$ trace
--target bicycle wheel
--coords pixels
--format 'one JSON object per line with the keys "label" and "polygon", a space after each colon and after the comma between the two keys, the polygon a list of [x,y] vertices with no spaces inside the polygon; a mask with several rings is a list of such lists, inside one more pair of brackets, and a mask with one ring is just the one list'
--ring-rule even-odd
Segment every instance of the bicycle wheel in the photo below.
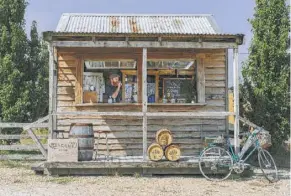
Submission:
{"label": "bicycle wheel", "polygon": [[270,182],[274,182],[278,181],[278,173],[276,165],[274,160],[270,153],[266,150],[264,149],[260,149],[258,155],[259,165],[266,179],[270,181]]}
{"label": "bicycle wheel", "polygon": [[221,181],[227,179],[230,175],[232,171],[233,160],[229,152],[224,149],[220,147],[212,147],[203,151],[199,159],[199,167],[200,171],[205,178],[212,181]]}

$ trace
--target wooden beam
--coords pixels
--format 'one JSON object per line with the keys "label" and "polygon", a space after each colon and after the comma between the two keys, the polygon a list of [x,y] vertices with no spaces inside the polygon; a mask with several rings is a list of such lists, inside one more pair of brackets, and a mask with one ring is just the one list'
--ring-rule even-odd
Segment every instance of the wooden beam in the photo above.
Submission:
{"label": "wooden beam", "polygon": [[[58,75],[58,66],[57,49],[55,48],[53,48],[53,60],[54,64],[53,71],[53,93],[52,97],[53,99],[52,104],[53,102],[52,109],[52,113],[55,113],[57,109],[57,91]],[[52,131],[55,130],[57,130],[57,120],[56,116],[52,116]],[[54,133],[53,134],[54,136]]]}
{"label": "wooden beam", "polygon": [[46,158],[42,155],[36,155],[30,154],[32,155],[24,154],[11,154],[9,155],[0,155],[0,160],[27,160],[31,161],[36,160],[46,160]]}
{"label": "wooden beam", "polygon": [[[230,112],[147,112],[146,115],[156,117],[154,116],[160,117],[164,117],[162,116],[169,117],[220,117],[233,115],[236,113]],[[143,117],[143,112],[90,112],[84,111],[86,112],[59,112],[52,115],[66,115],[95,116],[99,116],[97,115],[104,116],[128,116]]]}
{"label": "wooden beam", "polygon": [[[39,140],[35,134],[31,127],[43,122],[47,120],[51,120],[50,122],[53,124],[52,118],[50,117],[54,117],[53,115],[50,115],[46,116],[28,125],[23,127],[24,130],[28,130],[27,131],[30,136],[34,141],[36,144],[38,148],[42,153],[44,157],[47,157],[47,152],[43,145]],[[52,128],[52,125],[51,126]]]}
{"label": "wooden beam", "polygon": [[[14,140],[25,139],[29,139],[31,138],[30,135],[25,134],[27,135],[2,135],[4,134],[0,135],[0,139],[7,140],[11,140],[16,139]],[[49,137],[46,135],[37,135],[38,139],[46,139]]]}
{"label": "wooden beam", "polygon": [[137,73],[138,93],[137,91],[138,95],[138,103],[142,103],[142,83],[143,85],[142,76],[142,63],[143,65],[142,55],[140,55],[137,59],[137,71],[133,70]]}
{"label": "wooden beam", "polygon": [[158,103],[159,101],[159,76],[158,71],[155,75],[155,89],[156,87],[155,92],[155,103]]}
{"label": "wooden beam", "polygon": [[143,160],[145,161],[147,158],[147,114],[146,116],[147,110],[147,73],[147,48],[143,48],[142,68],[142,92],[143,92],[142,94],[143,98],[142,97],[143,104],[142,108],[143,116]]}
{"label": "wooden beam", "polygon": [[53,110],[53,98],[54,86],[53,88],[54,81],[53,83],[54,75],[54,56],[53,47],[51,43],[51,42],[48,43],[49,59],[49,128],[49,138],[52,138],[53,134],[53,114],[52,116]]}
{"label": "wooden beam", "polygon": [[139,117],[143,116],[143,113],[141,112],[93,112],[86,111],[82,112],[59,112],[52,115],[78,115],[83,116],[81,115],[88,116],[94,116],[98,115],[103,116],[134,116]]}
{"label": "wooden beam", "polygon": [[200,57],[198,58],[197,59],[197,90],[197,99],[198,103],[204,103],[205,101],[205,68],[203,60],[204,59]]}
{"label": "wooden beam", "polygon": [[[36,145],[0,145],[0,150],[15,151],[34,151],[39,150],[39,147]],[[47,148],[47,145],[44,145],[45,148]]]}
{"label": "wooden beam", "polygon": [[48,116],[46,116],[42,118],[41,118],[36,121],[32,123],[27,124],[29,125],[23,126],[24,131],[25,130],[27,130],[33,127],[39,127],[37,126],[45,121],[49,120],[50,116],[49,114]]}
{"label": "wooden beam", "polygon": [[253,123],[246,119],[239,116],[239,120],[248,125],[254,128],[259,129],[260,129],[265,132],[269,133],[270,132],[266,130],[261,127],[260,127],[257,125]]}
{"label": "wooden beam", "polygon": [[[0,127],[3,128],[22,128],[31,124],[32,123],[0,123]],[[48,123],[39,123],[41,124],[36,124],[31,127],[32,128],[46,128],[48,127]]]}
{"label": "wooden beam", "polygon": [[[228,84],[228,70],[229,72],[228,63],[228,49],[225,49],[225,77],[224,75],[225,81],[225,98],[224,96],[225,102],[225,111],[229,111],[229,101]],[[225,121],[226,133],[229,134],[229,121],[230,117],[226,117]]]}
{"label": "wooden beam", "polygon": [[225,116],[234,115],[234,113],[230,112],[153,112],[151,113],[147,113],[147,116],[150,117],[159,117],[163,116],[168,117],[221,117]]}
{"label": "wooden beam", "polygon": [[235,115],[234,124],[234,142],[235,152],[238,153],[239,151],[239,80],[238,61],[238,49],[236,48],[234,49],[233,50],[233,75],[234,93],[234,111]]}
{"label": "wooden beam", "polygon": [[34,141],[45,158],[47,158],[47,152],[43,145],[39,140],[31,128],[27,130],[28,133]]}
{"label": "wooden beam", "polygon": [[77,77],[76,75],[77,80],[76,78],[75,91],[75,104],[80,104],[82,103],[83,89],[82,83],[84,82],[82,81],[83,75],[83,60],[80,56],[78,59],[77,69],[76,71]]}
{"label": "wooden beam", "polygon": [[164,41],[160,42],[156,41],[106,41],[95,41],[97,42],[89,41],[53,41],[53,46],[58,47],[100,47],[104,48],[108,47],[121,48],[131,48],[129,47],[138,48],[189,48],[194,49],[192,48],[211,49],[236,48],[238,44],[231,42],[172,42]]}

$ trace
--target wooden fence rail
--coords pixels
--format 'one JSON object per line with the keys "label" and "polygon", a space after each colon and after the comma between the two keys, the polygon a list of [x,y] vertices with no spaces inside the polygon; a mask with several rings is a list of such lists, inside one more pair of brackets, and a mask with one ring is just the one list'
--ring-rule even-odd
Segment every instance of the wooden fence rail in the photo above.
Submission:
{"label": "wooden fence rail", "polygon": [[[19,144],[15,144],[13,145],[0,145],[0,150],[11,151],[38,151],[39,149],[37,145],[27,145]],[[46,150],[47,146],[48,145],[43,145]]]}
{"label": "wooden fence rail", "polygon": [[[0,128],[22,128],[31,124],[32,123],[0,123]],[[39,123],[41,124],[36,124],[31,127],[32,128],[46,128],[48,127],[48,123]]]}
{"label": "wooden fence rail", "polygon": [[[28,134],[22,135],[6,135],[2,134],[1,136],[0,134],[0,140],[14,140],[27,139],[31,139],[31,138]],[[38,139],[46,139],[49,137],[46,135],[37,135]]]}
{"label": "wooden fence rail", "polygon": [[[1,122],[0,124],[0,128],[21,128],[25,131],[27,131],[27,134],[5,134],[1,133],[0,136],[0,140],[14,140],[27,139],[31,139],[33,140],[35,144],[31,145],[18,144],[4,145],[0,145],[0,160],[46,160],[47,154],[47,145],[41,143],[40,139],[47,139],[49,135],[37,135],[34,133],[34,129],[39,128],[48,128],[48,123],[45,123],[45,121],[48,121],[48,116],[46,116],[32,123],[20,123],[8,122],[10,123],[5,122],[5,123]],[[11,151],[15,151],[19,154],[9,153],[9,152]],[[36,151],[43,153],[41,154],[35,154]]]}

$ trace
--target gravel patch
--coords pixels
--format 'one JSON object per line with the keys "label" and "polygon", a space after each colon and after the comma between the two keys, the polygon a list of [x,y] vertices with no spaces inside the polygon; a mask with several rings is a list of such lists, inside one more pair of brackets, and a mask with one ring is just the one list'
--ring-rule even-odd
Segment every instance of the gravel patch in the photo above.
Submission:
{"label": "gravel patch", "polygon": [[[286,196],[290,195],[290,178],[282,178],[279,182],[272,184],[268,183],[263,177],[259,176],[248,178],[239,178],[231,179],[221,182],[210,182],[199,176],[183,177],[179,176],[153,177],[141,177],[137,176],[133,177],[111,176],[83,177],[56,177],[35,175],[34,172],[29,169],[28,165],[14,165],[0,164],[0,196],[7,196],[75,196],[84,195],[89,196],[94,195],[111,196],[120,196],[124,195],[129,196],[149,196],[164,196],[162,195],[172,196],[177,195],[188,196],[241,196]],[[291,173],[287,170],[283,170],[287,175]]]}

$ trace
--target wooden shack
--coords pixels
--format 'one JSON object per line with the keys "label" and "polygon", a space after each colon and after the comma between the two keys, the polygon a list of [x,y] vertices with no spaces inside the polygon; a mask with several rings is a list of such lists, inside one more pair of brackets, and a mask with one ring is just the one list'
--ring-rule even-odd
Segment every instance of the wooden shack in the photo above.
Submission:
{"label": "wooden shack", "polygon": [[[95,140],[98,140],[98,153],[106,155],[109,151],[111,160],[124,157],[128,159],[139,157],[142,163],[148,163],[147,152],[147,146],[155,140],[155,134],[159,129],[166,128],[172,131],[176,144],[180,145],[182,157],[196,157],[203,148],[203,137],[220,135],[228,131],[228,116],[235,115],[235,137],[238,133],[238,100],[238,46],[243,43],[243,34],[225,34],[220,31],[212,15],[149,15],[127,14],[123,15],[89,14],[62,14],[55,32],[44,32],[44,38],[49,43],[50,55],[50,103],[49,120],[50,138],[62,137],[67,138],[71,123],[93,123]],[[122,85],[120,89],[121,101],[113,103],[105,90],[111,74],[118,74]],[[234,113],[228,110],[228,66],[233,66],[234,80]],[[233,49],[233,63],[228,65],[229,49]],[[55,130],[64,130],[62,136],[55,134]],[[238,147],[237,139],[235,146]]]}

